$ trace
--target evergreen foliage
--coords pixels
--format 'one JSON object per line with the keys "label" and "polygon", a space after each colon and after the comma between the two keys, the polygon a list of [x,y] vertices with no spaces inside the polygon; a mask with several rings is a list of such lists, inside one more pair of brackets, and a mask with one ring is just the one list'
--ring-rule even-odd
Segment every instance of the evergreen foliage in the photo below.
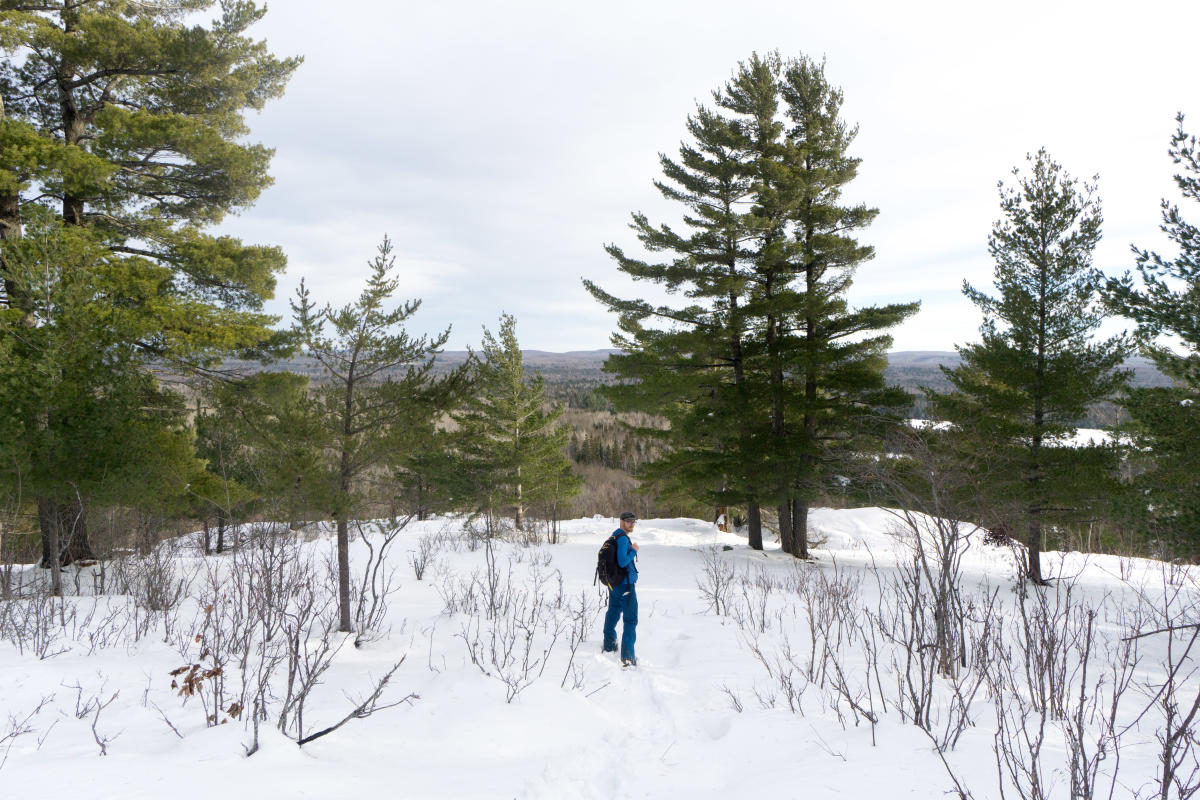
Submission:
{"label": "evergreen foliage", "polygon": [[882,333],[916,311],[916,303],[852,310],[844,299],[856,266],[874,255],[852,237],[877,214],[872,208],[839,204],[842,187],[856,176],[859,160],[846,155],[857,131],[840,120],[841,92],[827,83],[823,66],[805,57],[787,60],[754,54],[713,97],[715,109],[700,107],[686,122],[692,141],[681,146],[679,162],[661,156],[665,180],[654,183],[665,198],[681,204],[687,233],[651,224],[644,214],[634,214],[632,227],[647,252],[673,254],[672,260],[655,264],[634,258],[612,244],[607,248],[620,270],[638,280],[650,280],[689,299],[688,305],[652,305],[640,300],[622,300],[585,281],[593,296],[620,315],[613,345],[622,351],[605,366],[622,380],[605,390],[619,408],[663,413],[670,428],[640,432],[669,444],[666,454],[645,468],[644,475],[666,493],[682,489],[718,504],[746,504],[751,546],[761,549],[761,505],[778,503],[786,552],[807,555],[807,506],[823,490],[838,462],[867,446],[855,433],[890,405],[907,405],[907,397],[884,389],[883,374],[890,337]]}
{"label": "evergreen foliage", "polygon": [[391,462],[395,430],[422,416],[432,416],[451,406],[465,384],[465,367],[436,378],[431,375],[437,354],[448,338],[449,329],[434,337],[411,337],[402,326],[421,306],[418,299],[388,307],[399,284],[390,240],[385,237],[370,264],[371,274],[357,300],[338,309],[328,305],[318,309],[303,281],[292,304],[296,337],[306,352],[320,364],[326,378],[313,387],[311,411],[315,420],[314,439],[305,445],[321,452],[321,469],[326,485],[325,511],[336,521],[337,531],[340,631],[352,631],[349,586],[349,522],[377,492],[371,481]]}
{"label": "evergreen foliage", "polygon": [[980,343],[957,347],[963,362],[957,368],[943,370],[953,388],[949,393],[928,393],[936,418],[953,422],[952,446],[972,453],[975,464],[986,465],[987,477],[971,488],[980,518],[992,526],[1026,530],[1028,578],[1042,582],[1040,556],[1044,526],[1058,521],[1084,518],[1115,491],[1116,450],[1108,447],[1063,447],[1088,405],[1113,397],[1125,387],[1128,373],[1119,368],[1129,350],[1124,336],[1099,341],[1094,336],[1104,317],[1098,292],[1103,276],[1092,264],[1092,254],[1101,234],[1102,217],[1095,183],[1081,183],[1067,174],[1044,150],[1028,157],[1030,171],[1013,186],[1000,185],[1001,218],[995,222],[989,240],[997,295],[989,295],[964,282],[964,294],[984,312]]}
{"label": "evergreen foliage", "polygon": [[[246,32],[266,11],[247,0],[220,3],[220,13],[207,27],[188,23],[193,14],[218,5],[210,0],[151,3],[128,0],[51,0],[35,3],[7,0],[0,7],[0,223],[0,302],[23,315],[22,326],[57,324],[37,317],[36,299],[24,291],[10,248],[40,208],[52,211],[68,227],[79,229],[102,255],[74,264],[89,276],[58,274],[75,291],[87,285],[99,304],[120,310],[106,331],[130,387],[149,358],[187,368],[203,366],[228,351],[260,352],[276,343],[261,308],[286,260],[277,248],[250,245],[204,232],[230,212],[246,208],[271,181],[266,172],[271,150],[239,141],[248,132],[241,115],[280,94],[299,59],[278,59]],[[51,536],[47,520],[84,520],[83,495],[69,487],[86,482],[84,473],[63,468],[56,485],[37,488],[44,537]],[[22,427],[40,427],[81,463],[91,460],[88,437],[76,429],[54,429],[54,418],[34,414],[19,421]],[[133,396],[99,391],[109,417],[136,416],[142,403]],[[124,447],[148,459],[155,457],[130,435]],[[69,557],[87,554],[86,535],[82,535]],[[17,343],[17,359],[37,361]],[[32,384],[44,376],[31,368],[24,373]],[[170,436],[170,425],[162,426],[156,436]]]}
{"label": "evergreen foliage", "polygon": [[388,449],[390,453],[390,481],[393,493],[393,513],[411,514],[422,520],[428,519],[431,514],[454,507],[454,494],[459,488],[458,464],[454,452],[456,436],[444,426],[450,410],[421,405],[414,407],[412,417],[402,423],[393,426]]}
{"label": "evergreen foliage", "polygon": [[206,386],[195,422],[197,455],[206,461],[203,473],[193,478],[190,493],[196,502],[192,513],[206,524],[215,516],[218,527],[217,552],[223,551],[225,528],[240,514],[260,513],[295,525],[329,506],[329,488],[321,464],[319,423],[308,400],[308,378],[288,372],[263,372],[229,381],[215,381]]}
{"label": "evergreen foliage", "polygon": [[784,232],[763,237],[761,248],[765,256],[757,266],[752,311],[761,332],[754,368],[765,378],[771,421],[767,463],[785,552],[807,558],[807,513],[812,500],[830,491],[850,463],[878,451],[882,425],[910,402],[902,390],[885,386],[886,354],[892,340],[885,332],[918,311],[918,302],[851,309],[845,298],[858,265],[874,257],[873,247],[860,244],[853,236],[868,226],[879,212],[864,205],[840,205],[842,189],[856,176],[860,160],[847,154],[858,130],[840,119],[843,92],[827,83],[823,65],[802,57],[784,65],[778,89],[785,104],[785,137],[780,158],[788,169],[774,178],[763,177],[763,185],[777,185],[754,209],[763,230],[774,230],[774,219],[786,220]]}
{"label": "evergreen foliage", "polygon": [[0,308],[0,337],[7,355],[0,364],[0,480],[36,499],[43,535],[43,564],[48,565],[92,556],[82,512],[85,502],[138,505],[181,494],[193,461],[180,398],[162,389],[146,367],[144,355],[133,343],[146,328],[146,317],[125,303],[131,297],[154,295],[160,277],[150,265],[111,258],[86,232],[69,227],[45,213],[30,213],[27,235],[4,243],[6,278],[12,291],[23,297],[21,308]]}
{"label": "evergreen foliage", "polygon": [[1200,404],[1195,391],[1182,387],[1156,387],[1131,391],[1123,404],[1131,417],[1126,430],[1131,435],[1134,446],[1131,450],[1133,515],[1158,553],[1164,555],[1175,553],[1194,557],[1200,550]]}
{"label": "evergreen foliage", "polygon": [[684,307],[655,306],[640,300],[621,300],[585,280],[591,294],[619,315],[619,333],[613,336],[613,346],[622,352],[609,357],[604,368],[622,380],[602,390],[620,410],[644,410],[664,415],[670,423],[669,430],[641,429],[638,435],[667,442],[670,448],[642,473],[664,495],[681,488],[718,499],[756,504],[759,498],[738,455],[750,449],[750,414],[736,412],[744,397],[745,370],[744,343],[749,328],[743,312],[747,253],[742,242],[749,237],[739,219],[752,187],[743,162],[748,143],[735,125],[712,110],[701,107],[686,122],[694,144],[681,145],[679,163],[660,155],[665,181],[654,181],[663,196],[683,206],[688,234],[677,233],[666,224],[655,228],[644,214],[634,213],[632,227],[647,251],[673,253],[674,260],[656,265],[628,256],[616,244],[605,247],[620,269],[637,280],[655,281],[693,301]]}
{"label": "evergreen foliage", "polygon": [[[1175,379],[1176,386],[1132,390],[1125,405],[1138,452],[1151,454],[1138,465],[1144,469],[1135,482],[1142,504],[1147,504],[1153,536],[1195,552],[1200,546],[1200,443],[1197,438],[1200,424],[1200,227],[1186,220],[1179,206],[1165,199],[1161,203],[1162,230],[1178,250],[1173,258],[1133,246],[1141,287],[1137,287],[1128,273],[1120,279],[1107,282],[1106,298],[1111,309],[1136,321],[1139,346],[1163,372]],[[1184,129],[1184,117],[1178,114],[1168,153],[1183,170],[1174,179],[1184,199],[1200,203],[1200,153],[1195,136],[1189,136]]]}
{"label": "evergreen foliage", "polygon": [[516,529],[525,528],[530,508],[540,507],[556,513],[565,501],[579,492],[582,480],[573,473],[565,451],[571,429],[559,423],[563,412],[561,404],[546,411],[545,383],[541,375],[526,376],[512,315],[502,314],[497,336],[485,328],[481,356],[475,366],[475,391],[453,415],[459,427],[457,434],[461,484],[472,498],[475,511],[486,514],[490,523],[502,515],[511,515]]}

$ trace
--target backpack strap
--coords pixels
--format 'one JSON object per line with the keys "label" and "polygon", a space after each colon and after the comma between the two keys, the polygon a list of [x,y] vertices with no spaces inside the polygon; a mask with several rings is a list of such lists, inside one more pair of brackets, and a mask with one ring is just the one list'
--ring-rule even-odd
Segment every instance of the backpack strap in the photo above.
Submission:
{"label": "backpack strap", "polygon": [[[619,529],[609,536],[613,539],[616,539],[622,536],[627,536],[627,533],[623,529]],[[596,586],[598,582],[600,570],[599,564],[598,563],[594,573],[593,586]]]}

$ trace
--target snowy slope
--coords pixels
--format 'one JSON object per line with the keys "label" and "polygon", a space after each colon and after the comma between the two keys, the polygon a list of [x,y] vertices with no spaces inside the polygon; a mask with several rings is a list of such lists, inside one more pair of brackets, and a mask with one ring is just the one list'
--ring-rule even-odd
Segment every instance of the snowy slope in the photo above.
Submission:
{"label": "snowy slope", "polygon": [[[251,714],[218,713],[218,723],[207,726],[204,696],[214,680],[200,681],[200,695],[182,698],[168,673],[186,664],[211,664],[212,621],[236,592],[229,554],[204,558],[182,549],[171,563],[177,580],[184,579],[189,593],[168,612],[149,612],[131,597],[68,598],[74,616],[56,638],[48,617],[70,612],[44,599],[2,601],[10,634],[0,641],[0,784],[6,797],[58,794],[83,798],[804,798],[952,797],[953,781],[929,736],[907,720],[898,698],[904,649],[861,638],[871,616],[895,610],[894,579],[911,559],[913,534],[885,509],[817,510],[811,516],[814,563],[798,563],[777,550],[750,551],[742,538],[693,519],[643,520],[632,535],[639,545],[639,668],[623,671],[613,655],[600,653],[598,592],[591,586],[596,551],[614,519],[577,520],[563,523],[564,543],[529,547],[499,543],[491,561],[485,547],[470,549],[455,519],[409,524],[394,543],[390,563],[398,588],[388,599],[388,634],[357,647],[345,640],[307,702],[304,729],[308,734],[339,721],[370,693],[378,679],[402,658],[380,704],[410,698],[300,747],[274,727],[285,690],[283,671],[274,672],[257,752],[247,758]],[[1195,582],[1188,568],[1110,557],[1048,554],[1058,585],[1045,590],[1053,605],[1069,589],[1073,609],[1097,609],[1088,681],[1109,669],[1121,637],[1161,622],[1153,610],[1194,620]],[[1189,633],[1139,639],[1139,664],[1119,710],[1122,748],[1113,797],[1133,797],[1150,790],[1156,775],[1161,714],[1151,700],[1165,676],[1168,640],[1180,664],[1179,701],[1189,705],[1197,696],[1191,661],[1179,659]],[[987,687],[980,688],[968,711],[969,724],[945,759],[955,776],[978,799],[999,797],[996,710]],[[980,543],[978,532],[965,525],[966,549],[961,561],[962,586],[976,600],[993,593],[1002,619],[1015,619],[1014,555]],[[1048,797],[1069,797],[1069,747],[1054,719],[1040,756]],[[320,570],[332,550],[331,532],[311,531],[297,550]],[[440,545],[421,581],[406,561],[426,539]],[[717,615],[701,588],[717,574],[730,582]],[[935,718],[950,719],[951,683],[935,680]],[[239,693],[241,677],[231,657],[224,669],[227,699]],[[504,669],[488,658],[494,641],[516,647]],[[489,576],[507,610],[488,616],[485,607]],[[815,665],[813,655],[833,637],[844,639],[832,660]],[[588,635],[572,656],[570,627],[581,616]],[[529,661],[523,660],[524,632],[505,640],[515,621],[529,623]],[[840,622],[815,631],[811,620],[843,613]],[[840,591],[846,599],[843,612],[821,604]],[[838,692],[829,671],[843,669],[846,692]],[[14,580],[35,580],[35,568],[18,568]],[[355,567],[365,562],[367,549],[354,543]],[[12,637],[18,620],[25,626],[19,649]],[[1099,775],[1111,774],[1115,758],[1100,762]],[[522,686],[515,694],[505,685],[502,672]],[[78,579],[86,595],[93,574]]]}

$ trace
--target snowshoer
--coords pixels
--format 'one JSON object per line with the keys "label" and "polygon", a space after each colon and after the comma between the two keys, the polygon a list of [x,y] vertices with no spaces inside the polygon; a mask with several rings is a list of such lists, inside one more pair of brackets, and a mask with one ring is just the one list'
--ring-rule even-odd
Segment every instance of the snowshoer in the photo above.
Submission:
{"label": "snowshoer", "polygon": [[635,586],[638,575],[636,564],[638,545],[628,538],[638,520],[634,512],[626,511],[620,515],[620,526],[611,536],[615,541],[617,565],[628,573],[624,580],[610,587],[610,591],[603,629],[603,651],[608,652],[618,651],[616,628],[617,620],[622,617],[622,634],[620,642],[620,658],[624,666],[636,666],[635,645],[638,607]]}

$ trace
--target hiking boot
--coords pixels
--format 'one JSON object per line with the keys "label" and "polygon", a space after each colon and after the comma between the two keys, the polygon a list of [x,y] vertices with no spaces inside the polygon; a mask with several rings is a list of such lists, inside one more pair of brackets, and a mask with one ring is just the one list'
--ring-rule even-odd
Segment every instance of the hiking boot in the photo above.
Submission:
{"label": "hiking boot", "polygon": [[635,658],[622,658],[622,667],[636,667],[637,663]]}
{"label": "hiking boot", "polygon": [[603,645],[603,652],[607,653],[612,652],[617,652],[618,648],[615,644],[610,645]]}

